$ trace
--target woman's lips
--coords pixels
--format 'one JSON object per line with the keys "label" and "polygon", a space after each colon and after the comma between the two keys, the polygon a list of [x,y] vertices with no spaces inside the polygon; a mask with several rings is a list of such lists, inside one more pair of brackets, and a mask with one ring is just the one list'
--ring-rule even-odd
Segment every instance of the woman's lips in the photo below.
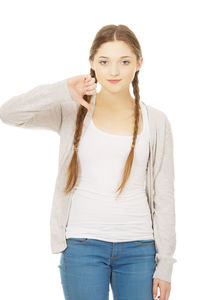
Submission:
{"label": "woman's lips", "polygon": [[122,79],[118,80],[107,80],[111,83],[117,83]]}

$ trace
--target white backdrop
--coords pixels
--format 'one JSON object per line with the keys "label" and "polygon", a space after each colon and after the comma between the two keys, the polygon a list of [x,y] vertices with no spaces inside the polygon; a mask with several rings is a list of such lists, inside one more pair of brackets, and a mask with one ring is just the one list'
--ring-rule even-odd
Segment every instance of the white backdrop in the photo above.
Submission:
{"label": "white backdrop", "polygon": [[[123,24],[128,26],[136,35],[141,45],[144,61],[139,75],[140,95],[144,102],[165,112],[170,120],[173,132],[174,142],[176,219],[177,245],[175,255],[178,262],[174,264],[170,300],[178,300],[197,299],[200,267],[199,261],[200,245],[198,241],[200,220],[199,215],[199,155],[200,151],[199,134],[200,123],[199,110],[199,74],[200,60],[199,29],[200,25],[199,18],[198,1],[133,1],[103,1],[17,0],[8,0],[0,2],[0,35],[1,39],[0,56],[0,105],[13,96],[27,91],[38,85],[53,82],[76,75],[89,73],[90,66],[88,59],[90,46],[96,33],[102,26],[110,24]],[[57,172],[59,136],[51,131],[40,130],[36,131],[9,126],[0,121],[0,234],[1,238],[0,257],[0,279],[1,283],[0,298],[7,300],[19,298],[33,300],[38,299],[59,300],[64,299],[58,267],[60,255],[52,255],[50,249],[50,211]],[[112,294],[110,289],[110,299],[112,299]]]}

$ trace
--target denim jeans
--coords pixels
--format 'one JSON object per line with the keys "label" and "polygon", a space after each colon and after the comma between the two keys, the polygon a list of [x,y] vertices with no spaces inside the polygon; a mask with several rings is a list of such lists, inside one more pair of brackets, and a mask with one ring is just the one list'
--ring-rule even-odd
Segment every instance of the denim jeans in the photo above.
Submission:
{"label": "denim jeans", "polygon": [[63,289],[65,300],[109,300],[109,291],[110,283],[114,300],[153,300],[153,274],[155,270],[155,243],[153,239],[122,242],[110,242],[96,239],[86,238],[67,238],[67,248],[61,253],[59,266],[62,289]]}

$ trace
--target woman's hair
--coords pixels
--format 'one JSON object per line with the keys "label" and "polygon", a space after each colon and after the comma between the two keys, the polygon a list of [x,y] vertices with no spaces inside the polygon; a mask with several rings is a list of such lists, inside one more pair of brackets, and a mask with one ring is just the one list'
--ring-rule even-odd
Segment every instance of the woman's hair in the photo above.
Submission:
{"label": "woman's hair", "polygon": [[[135,35],[127,26],[123,25],[115,25],[111,24],[103,27],[98,31],[91,46],[89,59],[93,60],[95,55],[102,44],[107,42],[116,41],[123,41],[131,48],[133,52],[136,56],[137,60],[142,57],[142,53],[140,45]],[[81,135],[84,119],[88,110],[84,106],[80,105],[78,109],[76,121],[76,125],[73,142],[74,147],[74,151],[68,169],[68,174],[67,183],[64,191],[67,193],[71,191],[74,187],[76,183],[78,176],[78,163],[77,150]],[[133,91],[135,98],[135,119],[133,136],[132,145],[124,167],[121,183],[116,192],[120,191],[118,195],[120,195],[129,177],[134,156],[134,149],[136,141],[138,131],[139,117],[139,105],[140,97],[139,92],[138,77],[139,69],[135,74],[133,81],[132,80]],[[97,79],[95,75],[95,71],[90,67],[90,75],[95,78],[95,83],[97,83]],[[92,95],[84,95],[83,97],[89,104],[91,100]]]}

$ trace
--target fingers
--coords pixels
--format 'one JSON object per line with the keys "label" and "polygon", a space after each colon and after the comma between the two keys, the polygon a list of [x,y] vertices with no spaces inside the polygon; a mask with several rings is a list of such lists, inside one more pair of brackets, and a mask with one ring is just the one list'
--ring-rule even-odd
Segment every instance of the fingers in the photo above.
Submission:
{"label": "fingers", "polygon": [[96,93],[96,90],[97,84],[92,84],[94,85],[91,85],[85,88],[85,92],[88,96],[89,95]]}
{"label": "fingers", "polygon": [[167,289],[160,289],[160,296],[158,296],[159,300],[168,300],[169,299],[170,291]]}
{"label": "fingers", "polygon": [[159,288],[155,287],[153,289],[153,299],[156,299],[158,294],[158,289]]}
{"label": "fingers", "polygon": [[[153,290],[153,299],[166,300],[170,299],[169,298],[170,292],[171,287],[170,289],[169,285],[167,286],[159,283],[155,280],[154,279]],[[158,296],[157,297],[158,293],[158,288],[159,286],[160,295]]]}
{"label": "fingers", "polygon": [[170,290],[168,290],[166,294],[166,300],[168,300],[170,295]]}
{"label": "fingers", "polygon": [[91,95],[96,93],[97,84],[95,82],[95,78],[92,78],[91,75],[89,75],[85,78],[85,82],[84,93],[87,95]]}
{"label": "fingers", "polygon": [[90,74],[88,75],[86,75],[85,78],[85,82],[86,84],[91,82],[92,83],[96,82],[95,81],[95,79],[93,76],[92,78]]}

